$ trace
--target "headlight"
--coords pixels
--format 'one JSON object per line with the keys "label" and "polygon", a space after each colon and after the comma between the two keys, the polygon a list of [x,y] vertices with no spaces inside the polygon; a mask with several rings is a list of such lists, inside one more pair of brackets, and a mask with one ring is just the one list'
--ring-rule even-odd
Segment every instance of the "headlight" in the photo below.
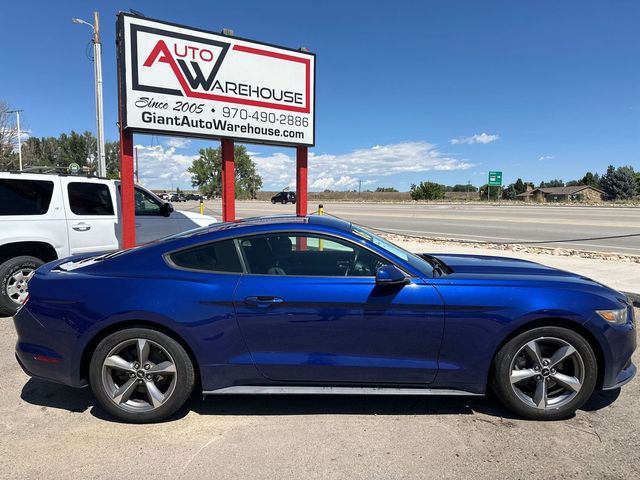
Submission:
{"label": "headlight", "polygon": [[627,308],[616,310],[600,310],[595,312],[606,321],[613,324],[625,324],[627,321]]}

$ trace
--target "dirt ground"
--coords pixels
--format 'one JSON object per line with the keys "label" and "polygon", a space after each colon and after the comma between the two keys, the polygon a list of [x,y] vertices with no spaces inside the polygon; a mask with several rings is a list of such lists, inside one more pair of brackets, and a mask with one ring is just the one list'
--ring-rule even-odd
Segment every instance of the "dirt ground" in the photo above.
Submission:
{"label": "dirt ground", "polygon": [[[559,478],[630,479],[640,478],[640,381],[636,379],[620,391],[597,393],[585,407],[569,420],[554,422],[531,422],[515,418],[491,398],[472,398],[325,396],[246,396],[195,398],[177,415],[165,423],[153,425],[125,425],[110,420],[94,403],[89,389],[77,390],[31,379],[21,371],[14,358],[15,331],[11,319],[0,319],[0,477],[4,479],[135,478],[375,479],[417,478],[510,479]],[[636,365],[640,360],[638,351],[635,356]]]}

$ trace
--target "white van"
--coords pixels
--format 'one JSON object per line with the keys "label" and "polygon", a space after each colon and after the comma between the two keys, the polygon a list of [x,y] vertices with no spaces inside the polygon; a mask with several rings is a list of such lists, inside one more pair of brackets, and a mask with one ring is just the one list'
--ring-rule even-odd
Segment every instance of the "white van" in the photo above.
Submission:
{"label": "white van", "polygon": [[[119,181],[90,177],[43,174],[0,172],[0,316],[12,315],[27,295],[27,281],[37,267],[49,261],[75,254],[118,249],[121,229],[120,214],[120,190]],[[172,205],[162,200],[144,187],[135,186],[135,218],[137,243],[144,243],[186,230],[215,223],[215,218],[188,211],[174,211]]]}

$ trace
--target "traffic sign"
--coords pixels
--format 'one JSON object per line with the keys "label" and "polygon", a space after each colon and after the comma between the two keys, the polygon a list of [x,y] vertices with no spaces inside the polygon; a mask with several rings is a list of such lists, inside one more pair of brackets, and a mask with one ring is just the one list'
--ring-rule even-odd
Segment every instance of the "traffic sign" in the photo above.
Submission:
{"label": "traffic sign", "polygon": [[502,184],[502,172],[500,171],[490,171],[488,177],[488,185],[491,186],[501,186]]}
{"label": "traffic sign", "polygon": [[75,163],[71,163],[68,167],[69,172],[72,174],[77,174],[80,170],[80,168],[79,164]]}

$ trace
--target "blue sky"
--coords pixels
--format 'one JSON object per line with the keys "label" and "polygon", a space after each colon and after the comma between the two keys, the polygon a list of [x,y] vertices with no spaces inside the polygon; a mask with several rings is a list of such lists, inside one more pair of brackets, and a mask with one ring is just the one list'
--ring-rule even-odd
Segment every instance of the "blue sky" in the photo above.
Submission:
{"label": "blue sky", "polygon": [[[488,170],[503,170],[506,183],[518,177],[535,182],[551,178],[574,179],[588,170],[603,172],[608,164],[640,166],[640,2],[633,0],[587,0],[385,1],[236,1],[231,2],[195,1],[22,1],[3,4],[3,27],[0,31],[0,98],[23,110],[23,123],[33,136],[48,136],[70,131],[95,130],[92,63],[84,56],[91,29],[70,23],[73,15],[90,20],[94,9],[100,11],[102,23],[106,138],[117,139],[115,13],[133,8],[151,17],[217,31],[227,26],[240,36],[290,47],[306,46],[317,54],[316,144],[310,160],[310,184],[313,189],[358,187],[393,186],[405,191],[411,182],[430,180],[448,184],[485,182]],[[137,135],[143,182],[152,187],[190,186],[186,168],[200,147],[218,143]],[[268,190],[293,185],[293,149],[249,146]]]}

